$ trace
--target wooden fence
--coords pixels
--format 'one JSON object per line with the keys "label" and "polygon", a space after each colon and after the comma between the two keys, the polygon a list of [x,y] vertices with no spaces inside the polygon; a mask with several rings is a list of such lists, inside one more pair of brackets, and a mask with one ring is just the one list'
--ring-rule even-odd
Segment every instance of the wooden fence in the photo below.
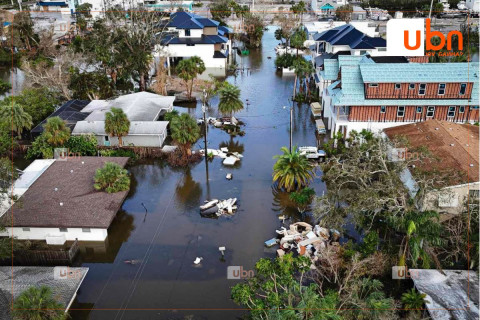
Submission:
{"label": "wooden fence", "polygon": [[[56,265],[54,266],[63,265],[71,265],[73,260],[78,253],[79,249],[78,241],[76,240],[68,250],[19,250],[14,253],[13,262],[14,265],[30,266],[33,265],[37,266],[40,265]],[[3,265],[12,264],[12,258],[1,260],[0,264]]]}

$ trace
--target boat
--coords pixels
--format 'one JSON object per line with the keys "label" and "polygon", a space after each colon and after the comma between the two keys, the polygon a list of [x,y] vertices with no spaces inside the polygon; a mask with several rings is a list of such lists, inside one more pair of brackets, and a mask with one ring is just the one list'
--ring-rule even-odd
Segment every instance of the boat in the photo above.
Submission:
{"label": "boat", "polygon": [[314,102],[310,104],[311,111],[313,116],[315,119],[321,117],[322,115],[322,107],[319,102]]}
{"label": "boat", "polygon": [[316,121],[315,119],[316,129],[317,133],[320,134],[326,134],[326,129],[322,119],[317,119]]}

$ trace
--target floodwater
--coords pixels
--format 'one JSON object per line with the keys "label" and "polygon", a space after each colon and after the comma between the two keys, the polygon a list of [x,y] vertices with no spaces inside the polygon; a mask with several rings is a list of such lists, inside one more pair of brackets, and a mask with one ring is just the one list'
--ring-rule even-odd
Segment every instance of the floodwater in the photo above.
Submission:
{"label": "floodwater", "polygon": [[[298,219],[293,208],[285,208],[287,195],[272,188],[273,156],[280,153],[280,147],[289,145],[289,101],[293,88],[293,78],[277,74],[274,65],[275,51],[274,27],[264,34],[263,46],[246,57],[237,57],[237,63],[251,70],[226,79],[241,88],[243,102],[250,101],[236,116],[245,123],[245,136],[231,138],[227,133],[211,126],[208,133],[208,148],[217,148],[226,146],[231,150],[241,152],[245,157],[234,167],[224,167],[218,157],[208,163],[208,181],[204,160],[186,169],[172,169],[160,160],[138,163],[129,168],[133,178],[131,191],[110,229],[108,242],[84,244],[77,264],[90,269],[72,306],[72,319],[233,319],[245,313],[230,298],[230,290],[239,280],[227,280],[227,266],[242,266],[244,270],[252,269],[256,261],[263,257],[274,257],[276,248],[266,249],[263,243],[274,236],[281,223],[277,216],[285,213],[293,219]],[[307,105],[294,105],[293,140],[296,145],[315,145],[316,141],[314,124]],[[223,199],[237,197],[239,209],[233,217],[202,218],[198,208],[204,200],[214,198]],[[319,195],[325,191],[319,168],[312,186]],[[198,118],[202,113],[200,104],[196,108],[176,107],[181,112],[187,112]],[[217,116],[217,101],[213,100],[207,116]],[[193,264],[197,256],[204,258],[199,266]],[[226,173],[233,173],[233,181],[225,180]],[[226,247],[224,260],[219,250],[222,245]],[[193,148],[203,148],[203,138]],[[136,264],[127,264],[124,260],[136,260]]]}

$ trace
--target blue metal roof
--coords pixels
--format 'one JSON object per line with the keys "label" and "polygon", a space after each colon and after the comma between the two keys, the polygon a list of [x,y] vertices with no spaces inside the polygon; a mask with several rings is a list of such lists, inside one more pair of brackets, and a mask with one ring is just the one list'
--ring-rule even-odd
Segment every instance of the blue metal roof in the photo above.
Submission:
{"label": "blue metal roof", "polygon": [[225,26],[218,26],[218,34],[222,36],[226,34],[229,34],[233,32],[233,29],[230,28]]}
{"label": "blue metal roof", "polygon": [[188,12],[182,11],[180,12],[176,12],[171,14],[171,20],[168,25],[168,27],[174,27],[178,29],[202,29],[205,27],[218,27],[220,23],[214,20],[207,18],[199,16],[195,14]]}
{"label": "blue metal roof", "polygon": [[191,37],[185,37],[179,38],[178,36],[168,35],[162,39],[161,43],[162,45],[179,44],[193,44],[191,45],[200,44],[208,44],[227,43],[228,39],[222,36],[216,35],[202,35],[202,37],[195,38]]}
{"label": "blue metal roof", "polygon": [[40,1],[36,3],[40,6],[67,6],[67,3],[63,1]]}
{"label": "blue metal roof", "polygon": [[414,82],[433,82],[437,83],[462,82],[479,82],[479,62],[473,63],[409,63],[365,64],[360,65],[361,74],[364,82],[369,83],[392,83],[401,82],[405,83]]}
{"label": "blue metal roof", "polygon": [[329,43],[332,45],[347,45],[353,49],[371,49],[379,47],[386,47],[386,40],[382,38],[378,37],[370,37],[366,35],[349,24],[347,24],[319,33],[315,34],[313,38],[316,41],[324,41]]}

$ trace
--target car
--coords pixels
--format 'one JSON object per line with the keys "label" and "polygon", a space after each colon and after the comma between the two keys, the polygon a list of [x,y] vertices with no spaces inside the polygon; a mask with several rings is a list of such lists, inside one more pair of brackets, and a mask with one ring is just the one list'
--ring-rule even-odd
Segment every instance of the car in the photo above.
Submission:
{"label": "car", "polygon": [[326,152],[322,150],[318,150],[316,147],[310,146],[302,146],[304,147],[299,147],[299,151],[301,155],[305,155],[307,158],[308,159],[315,159],[317,160],[325,158],[326,154]]}

